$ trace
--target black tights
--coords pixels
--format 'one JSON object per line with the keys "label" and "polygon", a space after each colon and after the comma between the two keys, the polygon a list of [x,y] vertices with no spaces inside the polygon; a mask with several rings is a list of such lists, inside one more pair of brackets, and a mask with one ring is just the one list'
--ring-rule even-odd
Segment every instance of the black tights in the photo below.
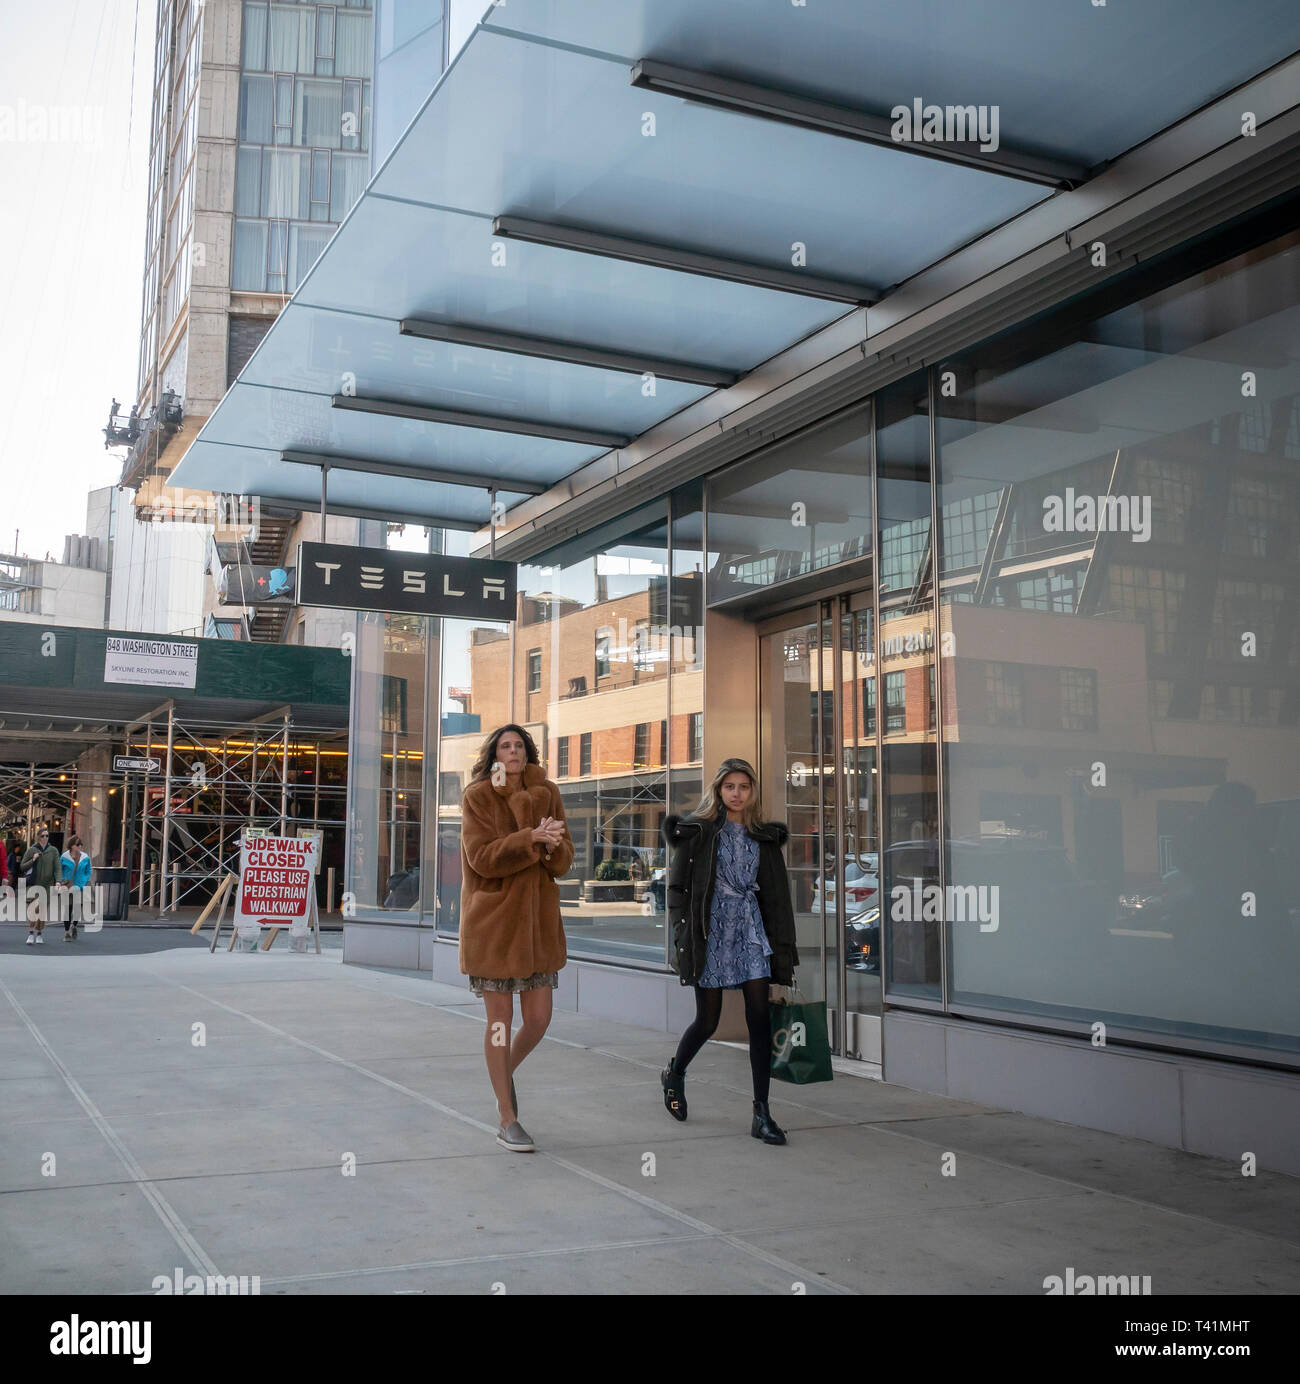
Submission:
{"label": "black tights", "polygon": [[[771,1039],[769,1012],[769,978],[763,977],[742,983],[748,1032],[754,1101],[768,1101],[770,1081]],[[705,1042],[711,1038],[717,1027],[721,1016],[723,989],[695,986],[696,1016],[681,1037],[675,1059],[676,1069],[683,1073]]]}

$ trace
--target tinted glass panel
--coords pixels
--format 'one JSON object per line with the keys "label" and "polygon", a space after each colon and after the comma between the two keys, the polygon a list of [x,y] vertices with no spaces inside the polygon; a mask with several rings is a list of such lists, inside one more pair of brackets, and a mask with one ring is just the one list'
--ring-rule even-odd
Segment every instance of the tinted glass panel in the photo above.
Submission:
{"label": "tinted glass panel", "polygon": [[945,742],[949,866],[952,990],[953,1001],[1292,1053],[1300,1049],[1295,985],[1300,894],[1300,419],[1295,343],[1300,337],[1300,245],[1294,235],[1044,339],[1013,341],[948,362],[956,394],[939,397],[945,629],[960,733]]}

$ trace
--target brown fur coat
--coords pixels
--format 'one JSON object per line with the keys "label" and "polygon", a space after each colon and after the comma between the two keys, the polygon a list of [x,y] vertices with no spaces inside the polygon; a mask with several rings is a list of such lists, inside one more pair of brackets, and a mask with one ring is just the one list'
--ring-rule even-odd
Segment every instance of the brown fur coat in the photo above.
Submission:
{"label": "brown fur coat", "polygon": [[567,956],[556,880],[572,866],[573,844],[568,837],[548,855],[531,838],[531,831],[547,815],[563,822],[564,812],[559,790],[538,764],[525,765],[522,788],[512,794],[506,785],[495,787],[489,778],[469,784],[462,796],[462,854],[464,863],[461,900],[459,957],[462,974],[495,979],[522,978],[563,968]]}

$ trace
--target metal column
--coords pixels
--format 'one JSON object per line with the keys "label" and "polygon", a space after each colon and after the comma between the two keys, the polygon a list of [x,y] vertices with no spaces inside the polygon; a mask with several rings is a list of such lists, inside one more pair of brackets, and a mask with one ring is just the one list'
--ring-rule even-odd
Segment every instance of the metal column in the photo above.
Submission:
{"label": "metal column", "polygon": [[164,767],[164,777],[161,854],[160,859],[160,918],[167,910],[167,888],[170,844],[172,757],[174,745],[174,727],[175,717],[174,706],[168,705],[168,727],[166,757]]}
{"label": "metal column", "polygon": [[150,779],[148,760],[152,746],[152,719],[146,723],[145,759],[146,765],[141,795],[140,858],[137,906],[143,909],[145,894],[145,881],[149,843],[148,830],[148,810]]}
{"label": "metal column", "polygon": [[290,717],[286,711],[283,723],[283,731],[281,763],[280,824],[279,832],[282,837],[286,834],[287,823],[288,762]]}

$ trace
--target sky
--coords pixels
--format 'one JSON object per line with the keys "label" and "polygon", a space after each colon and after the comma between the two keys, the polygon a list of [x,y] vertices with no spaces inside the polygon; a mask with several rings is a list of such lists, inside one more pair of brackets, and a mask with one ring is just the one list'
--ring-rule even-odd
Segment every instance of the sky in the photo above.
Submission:
{"label": "sky", "polygon": [[[136,396],[156,0],[0,0],[0,262],[7,270],[0,282],[0,376],[6,384],[5,406],[0,411],[0,553],[16,550],[34,557],[62,556],[64,535],[84,532],[87,491],[118,481],[124,450],[105,451],[102,433],[114,397],[125,415]],[[453,0],[450,27],[453,53],[469,35],[488,0]]]}
{"label": "sky", "polygon": [[136,396],[155,0],[47,0],[19,3],[0,3],[0,234],[0,375],[6,386],[0,417],[0,552],[12,551],[17,529],[19,553],[61,558],[64,534],[84,532],[87,492],[120,477],[123,452],[105,452],[102,432],[114,396],[126,411]]}

